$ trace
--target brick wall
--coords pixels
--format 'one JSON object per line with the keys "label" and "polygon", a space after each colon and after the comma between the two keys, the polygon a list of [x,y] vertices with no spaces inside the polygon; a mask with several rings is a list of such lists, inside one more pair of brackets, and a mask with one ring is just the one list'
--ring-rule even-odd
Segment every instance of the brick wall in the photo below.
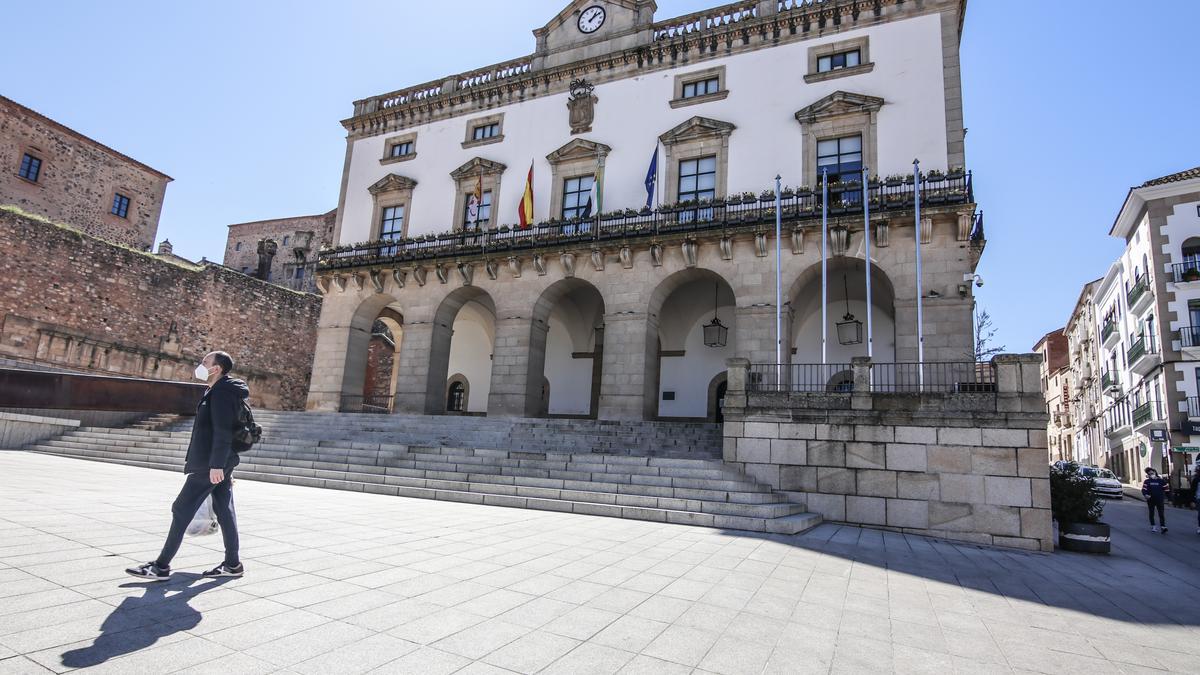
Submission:
{"label": "brick wall", "polygon": [[239,375],[251,383],[254,404],[271,408],[302,409],[307,391],[321,300],[315,295],[297,293],[253,279],[217,265],[192,265],[112,245],[91,236],[20,213],[10,208],[0,208],[0,273],[9,280],[0,291],[0,356],[20,361],[55,364],[87,371],[187,381],[195,365],[208,350],[223,349],[234,357]]}
{"label": "brick wall", "polygon": [[1038,373],[1040,356],[997,357],[999,391],[994,394],[874,394],[858,391],[862,378],[856,377],[855,394],[746,393],[744,370],[731,366],[725,412],[725,459],[827,519],[958,540],[1038,550],[1053,550],[1045,427]]}
{"label": "brick wall", "polygon": [[[323,245],[331,245],[337,210],[332,210],[324,214],[267,220],[229,225],[224,260],[225,266],[254,275],[258,265],[257,243],[264,239],[273,239],[279,248],[272,261],[270,282],[288,286],[288,280],[293,279],[296,266],[305,267],[305,277],[312,277],[318,252]],[[297,257],[297,248],[303,257]]]}
{"label": "brick wall", "polygon": [[[170,177],[10,100],[0,96],[0,204],[11,204],[58,222],[64,222],[95,236],[141,249],[147,249],[154,243],[167,183]],[[17,175],[25,153],[42,161],[36,182]],[[116,192],[131,199],[126,217],[111,214]]]}
{"label": "brick wall", "polygon": [[395,348],[383,338],[378,336],[373,336],[368,345],[366,372],[363,395],[368,397],[379,396],[387,396],[391,394],[391,379],[395,354]]}

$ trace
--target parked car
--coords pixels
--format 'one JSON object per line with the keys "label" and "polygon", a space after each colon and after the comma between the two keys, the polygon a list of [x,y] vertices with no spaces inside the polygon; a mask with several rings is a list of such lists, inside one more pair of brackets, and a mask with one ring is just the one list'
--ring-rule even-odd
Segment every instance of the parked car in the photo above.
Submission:
{"label": "parked car", "polygon": [[1106,498],[1123,499],[1123,487],[1121,482],[1111,470],[1105,468],[1093,467],[1080,467],[1079,471],[1084,475],[1094,479],[1094,484],[1093,492],[1098,495]]}

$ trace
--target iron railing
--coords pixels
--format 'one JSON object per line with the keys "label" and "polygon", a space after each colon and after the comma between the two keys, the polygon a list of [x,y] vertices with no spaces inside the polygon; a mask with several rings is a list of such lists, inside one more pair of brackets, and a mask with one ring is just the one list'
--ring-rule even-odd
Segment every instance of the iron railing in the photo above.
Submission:
{"label": "iron railing", "polygon": [[1131,424],[1130,408],[1128,399],[1122,399],[1115,402],[1105,409],[1103,413],[1104,429],[1106,434],[1111,435],[1121,431]]}
{"label": "iron railing", "polygon": [[1161,408],[1157,400],[1149,400],[1134,408],[1132,412],[1132,423],[1135,428],[1151,422],[1162,419]]}
{"label": "iron railing", "polygon": [[1189,419],[1200,418],[1200,397],[1189,397],[1186,399],[1187,413]]}
{"label": "iron railing", "polygon": [[853,391],[853,376],[851,364],[847,363],[831,364],[752,364],[748,373],[747,389],[751,391],[769,391],[849,393]]}
{"label": "iron railing", "polygon": [[872,391],[893,393],[918,392],[989,393],[996,392],[995,372],[989,363],[963,362],[927,362],[923,363],[872,363]]}
{"label": "iron railing", "polygon": [[1154,347],[1153,340],[1145,335],[1141,335],[1130,346],[1127,351],[1127,363],[1132,365],[1140,358],[1149,353],[1154,353]]}
{"label": "iron railing", "polygon": [[1116,332],[1116,320],[1110,317],[1104,320],[1101,332],[1101,338],[1102,342],[1106,342],[1111,335]]}
{"label": "iron railing", "polygon": [[1131,307],[1137,303],[1149,289],[1147,273],[1135,278],[1134,286],[1127,291],[1127,304]]}
{"label": "iron railing", "polygon": [[1177,283],[1193,281],[1200,281],[1200,259],[1190,259],[1180,263],[1176,263],[1171,266],[1172,280]]}
{"label": "iron railing", "polygon": [[[996,391],[995,372],[990,363],[959,362],[890,363],[871,363],[867,375],[872,393],[992,393]],[[752,364],[749,369],[747,387],[748,391],[769,392],[848,393],[855,391],[853,365],[844,363],[829,364]]]}
{"label": "iron railing", "polygon": [[342,395],[341,400],[341,412],[378,413],[385,414],[391,412],[394,397],[390,395],[372,395],[368,396],[356,395]]}
{"label": "iron railing", "polygon": [[1119,375],[1118,373],[1106,371],[1107,372],[1102,373],[1101,381],[1102,389],[1106,390],[1119,385]]}
{"label": "iron railing", "polygon": [[[319,254],[319,269],[330,270],[440,258],[493,254],[563,245],[587,245],[592,242],[609,242],[666,235],[724,231],[775,223],[775,196],[769,191],[759,196],[747,193],[713,201],[599,215],[593,218],[543,222],[524,228],[504,226],[488,230],[451,232],[400,239],[359,243],[322,250]],[[928,206],[974,203],[971,172],[962,172],[940,177],[923,177],[920,188],[922,204]],[[872,181],[865,189],[872,213],[909,210],[913,207],[916,190],[911,180]],[[783,191],[781,199],[782,217],[792,226],[798,221],[819,221],[822,213],[822,195],[819,187],[815,190]],[[863,186],[855,181],[829,185],[830,198],[827,209],[831,217],[862,214],[863,210]]]}
{"label": "iron railing", "polygon": [[1179,329],[1179,335],[1182,347],[1200,347],[1200,326],[1190,326]]}

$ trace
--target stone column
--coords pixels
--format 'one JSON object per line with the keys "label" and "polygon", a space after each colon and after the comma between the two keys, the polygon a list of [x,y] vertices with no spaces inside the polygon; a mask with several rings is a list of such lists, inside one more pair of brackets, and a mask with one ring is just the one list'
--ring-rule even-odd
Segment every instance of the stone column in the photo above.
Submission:
{"label": "stone column", "polygon": [[498,316],[495,323],[495,333],[489,398],[487,408],[489,416],[510,417],[533,416],[537,415],[537,404],[540,398],[540,386],[531,386],[530,379],[531,362],[536,360],[544,363],[546,325],[533,326],[532,330],[539,330],[543,333],[536,359],[531,353],[531,322],[530,317],[512,316],[506,317]]}
{"label": "stone column", "polygon": [[429,392],[429,375],[434,327],[431,321],[407,322],[403,328],[403,341],[397,359],[394,402],[393,411],[398,413],[417,414],[435,412],[431,407],[432,403],[440,402],[443,408],[435,410],[440,413],[444,410],[444,393],[439,389],[436,397]]}
{"label": "stone column", "polygon": [[856,410],[870,410],[872,406],[871,367],[871,359],[867,357],[852,357],[851,361],[853,378],[852,408]]}
{"label": "stone column", "polygon": [[316,411],[339,411],[341,403],[341,396],[348,386],[353,388],[353,381],[347,381],[347,373],[358,372],[358,393],[361,394],[367,354],[365,349],[355,350],[351,348],[351,337],[352,327],[348,325],[322,325],[318,329],[306,409]]}
{"label": "stone column", "polygon": [[[737,356],[748,358],[751,363],[775,363],[777,359],[776,350],[775,321],[775,309],[773,305],[739,306],[735,308],[735,324],[733,328]],[[789,327],[791,323],[790,309],[783,312],[783,337],[784,341],[783,362],[790,363],[790,347],[788,343]]]}
{"label": "stone column", "polygon": [[626,419],[630,420],[653,419],[657,414],[657,395],[659,371],[659,359],[657,353],[657,320],[644,313],[628,311],[605,314],[605,347],[602,357],[602,374],[598,418],[603,419]]}

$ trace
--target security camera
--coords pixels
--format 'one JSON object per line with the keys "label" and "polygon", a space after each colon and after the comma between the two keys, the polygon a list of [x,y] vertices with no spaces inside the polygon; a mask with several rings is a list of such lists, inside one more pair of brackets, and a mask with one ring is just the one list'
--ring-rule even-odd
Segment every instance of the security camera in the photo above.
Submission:
{"label": "security camera", "polygon": [[968,282],[974,282],[977,287],[981,287],[984,285],[984,281],[980,275],[971,273],[967,273],[963,275],[963,281]]}

